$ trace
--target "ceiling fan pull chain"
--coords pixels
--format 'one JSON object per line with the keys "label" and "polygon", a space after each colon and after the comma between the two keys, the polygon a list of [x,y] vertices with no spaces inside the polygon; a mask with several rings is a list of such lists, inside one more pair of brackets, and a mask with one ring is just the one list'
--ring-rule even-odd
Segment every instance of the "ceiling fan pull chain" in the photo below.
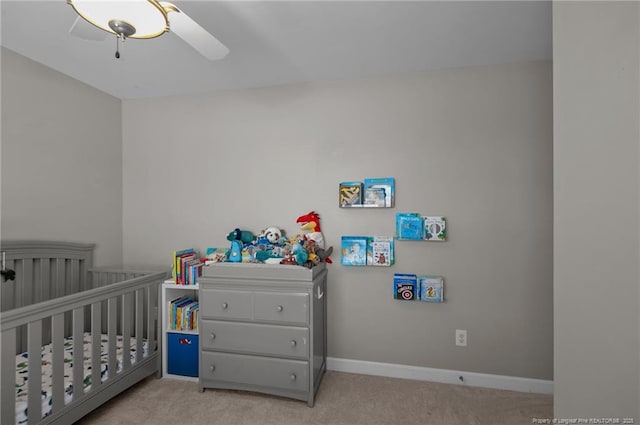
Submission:
{"label": "ceiling fan pull chain", "polygon": [[116,50],[115,55],[116,59],[119,59],[120,57],[119,48],[119,44],[120,36],[117,35],[116,38]]}

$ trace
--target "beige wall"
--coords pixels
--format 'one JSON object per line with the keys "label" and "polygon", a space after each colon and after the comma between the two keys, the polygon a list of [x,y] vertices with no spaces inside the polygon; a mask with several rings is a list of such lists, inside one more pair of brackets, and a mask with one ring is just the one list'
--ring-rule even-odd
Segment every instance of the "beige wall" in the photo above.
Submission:
{"label": "beige wall", "polygon": [[634,418],[640,420],[639,280],[638,263],[639,256],[640,86],[640,5],[636,2],[554,2],[554,235],[554,386],[555,417],[562,418]]}
{"label": "beige wall", "polygon": [[122,154],[121,101],[6,49],[2,48],[2,70],[1,189],[2,199],[1,222],[2,239],[35,239],[89,242],[97,244],[95,265],[118,264],[122,262]]}
{"label": "beige wall", "polygon": [[[225,234],[236,227],[256,231],[273,224],[296,234],[296,217],[311,210],[319,211],[327,243],[339,249],[340,235],[393,235],[395,212],[416,212],[447,216],[451,238],[445,243],[397,242],[396,265],[389,268],[352,268],[341,266],[337,254],[330,268],[328,296],[329,356],[545,379],[552,379],[552,82],[551,63],[543,62],[448,70],[387,78],[278,87],[159,99],[123,101],[124,213],[124,256],[130,262],[169,264],[172,250],[185,247],[229,246]],[[397,196],[395,209],[339,209],[336,202],[339,181],[386,176],[397,178]],[[448,302],[438,305],[399,302],[392,299],[393,272],[444,275]],[[465,348],[454,346],[455,329],[468,329],[469,346]]]}

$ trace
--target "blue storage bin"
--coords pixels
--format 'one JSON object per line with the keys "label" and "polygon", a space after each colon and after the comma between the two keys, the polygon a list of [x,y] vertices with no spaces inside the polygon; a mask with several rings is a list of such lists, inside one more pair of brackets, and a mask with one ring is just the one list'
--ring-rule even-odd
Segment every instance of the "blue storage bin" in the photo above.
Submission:
{"label": "blue storage bin", "polygon": [[167,373],[170,374],[194,377],[198,377],[198,342],[199,344],[198,335],[178,333],[167,333]]}

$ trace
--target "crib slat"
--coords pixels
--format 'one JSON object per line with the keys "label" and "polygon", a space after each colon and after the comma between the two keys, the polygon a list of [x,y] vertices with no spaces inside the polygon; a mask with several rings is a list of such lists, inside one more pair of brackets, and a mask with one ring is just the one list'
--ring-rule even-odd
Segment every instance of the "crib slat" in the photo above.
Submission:
{"label": "crib slat", "polygon": [[78,259],[66,259],[66,279],[70,284],[69,293],[77,293],[82,291],[83,289],[81,285],[77,270],[78,270]]}
{"label": "crib slat", "polygon": [[27,383],[28,393],[28,419],[29,423],[35,423],[39,422],[42,416],[41,406],[42,374],[42,359],[41,355],[42,349],[42,322],[39,320],[28,323],[28,351],[29,355],[28,360],[28,379]]}
{"label": "crib slat", "polygon": [[128,292],[123,295],[122,321],[123,319],[122,328],[122,335],[123,339],[122,352],[122,371],[129,369],[131,365],[130,346],[132,328],[131,330],[133,299],[133,292]]}
{"label": "crib slat", "polygon": [[[1,357],[1,367],[3,371],[16,371],[15,355],[16,347],[16,336],[15,327],[2,332],[1,340],[3,353]],[[10,372],[8,373],[0,373],[1,380],[0,383],[0,406],[15,406],[15,397],[16,393],[15,384],[15,373]],[[0,423],[5,424],[13,424],[16,422],[15,413],[15,408],[4,408],[0,409],[1,414],[0,419]]]}
{"label": "crib slat", "polygon": [[52,266],[53,270],[52,273],[55,273],[55,297],[59,297],[65,295],[65,275],[64,277],[65,268],[64,259],[59,259],[59,258],[52,262]]}
{"label": "crib slat", "polygon": [[15,272],[16,272],[14,281],[15,285],[15,293],[14,308],[20,307],[24,306],[24,269],[23,271],[24,260],[20,259],[15,261]]}
{"label": "crib slat", "polygon": [[117,370],[116,365],[117,356],[116,349],[117,325],[117,297],[108,298],[108,369],[109,379],[113,379],[116,375]]}
{"label": "crib slat", "polygon": [[22,262],[22,276],[21,280],[22,292],[22,298],[19,302],[21,306],[33,304],[38,301],[37,296],[35,293],[34,288],[33,263],[33,259],[29,258],[25,258]]}
{"label": "crib slat", "polygon": [[83,260],[79,260],[78,263],[78,268],[80,280],[80,283],[82,290],[86,290],[91,289],[87,271],[86,266],[86,262]]}
{"label": "crib slat", "polygon": [[135,322],[136,352],[136,362],[141,362],[143,355],[143,325],[144,295],[144,289],[138,289],[135,294],[136,298],[135,299],[136,303],[135,310],[136,317]]}
{"label": "crib slat", "polygon": [[50,273],[51,269],[50,263],[50,259],[44,259],[44,258],[40,260],[40,282],[41,300],[48,300],[54,298],[51,290],[51,277]]}
{"label": "crib slat", "polygon": [[[24,261],[20,259],[15,261],[14,266],[16,273],[14,282],[14,291],[13,308],[18,308],[24,306],[24,280],[23,278],[24,274],[22,269]],[[17,337],[16,341],[19,352],[23,352],[27,351],[28,338],[26,326],[18,328],[17,333]]]}
{"label": "crib slat", "polygon": [[80,307],[73,310],[73,401],[78,400],[84,393],[84,387],[83,383],[84,375],[84,308]]}
{"label": "crib slat", "polygon": [[92,340],[92,351],[91,366],[92,370],[91,377],[91,389],[92,391],[96,390],[99,385],[101,385],[101,364],[100,360],[101,356],[101,329],[102,325],[101,321],[102,317],[102,305],[100,301],[92,304],[91,312],[92,316],[91,326]]}
{"label": "crib slat", "polygon": [[52,316],[52,399],[53,403],[52,408],[53,413],[56,413],[64,407],[64,313],[63,313]]}

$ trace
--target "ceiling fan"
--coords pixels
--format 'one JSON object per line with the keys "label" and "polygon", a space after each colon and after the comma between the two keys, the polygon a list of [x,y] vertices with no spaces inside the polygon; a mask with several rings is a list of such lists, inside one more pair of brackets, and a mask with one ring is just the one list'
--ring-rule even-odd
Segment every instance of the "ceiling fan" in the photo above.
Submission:
{"label": "ceiling fan", "polygon": [[[151,39],[171,31],[209,60],[216,60],[221,59],[229,53],[229,49],[176,6],[169,2],[154,0],[67,0],[68,4],[74,9],[79,16],[70,29],[70,33],[81,38],[93,40],[102,40],[108,32],[116,36],[117,43],[115,57],[119,58],[119,42],[128,38],[139,39]],[[97,33],[93,27],[101,29],[103,33]]]}

